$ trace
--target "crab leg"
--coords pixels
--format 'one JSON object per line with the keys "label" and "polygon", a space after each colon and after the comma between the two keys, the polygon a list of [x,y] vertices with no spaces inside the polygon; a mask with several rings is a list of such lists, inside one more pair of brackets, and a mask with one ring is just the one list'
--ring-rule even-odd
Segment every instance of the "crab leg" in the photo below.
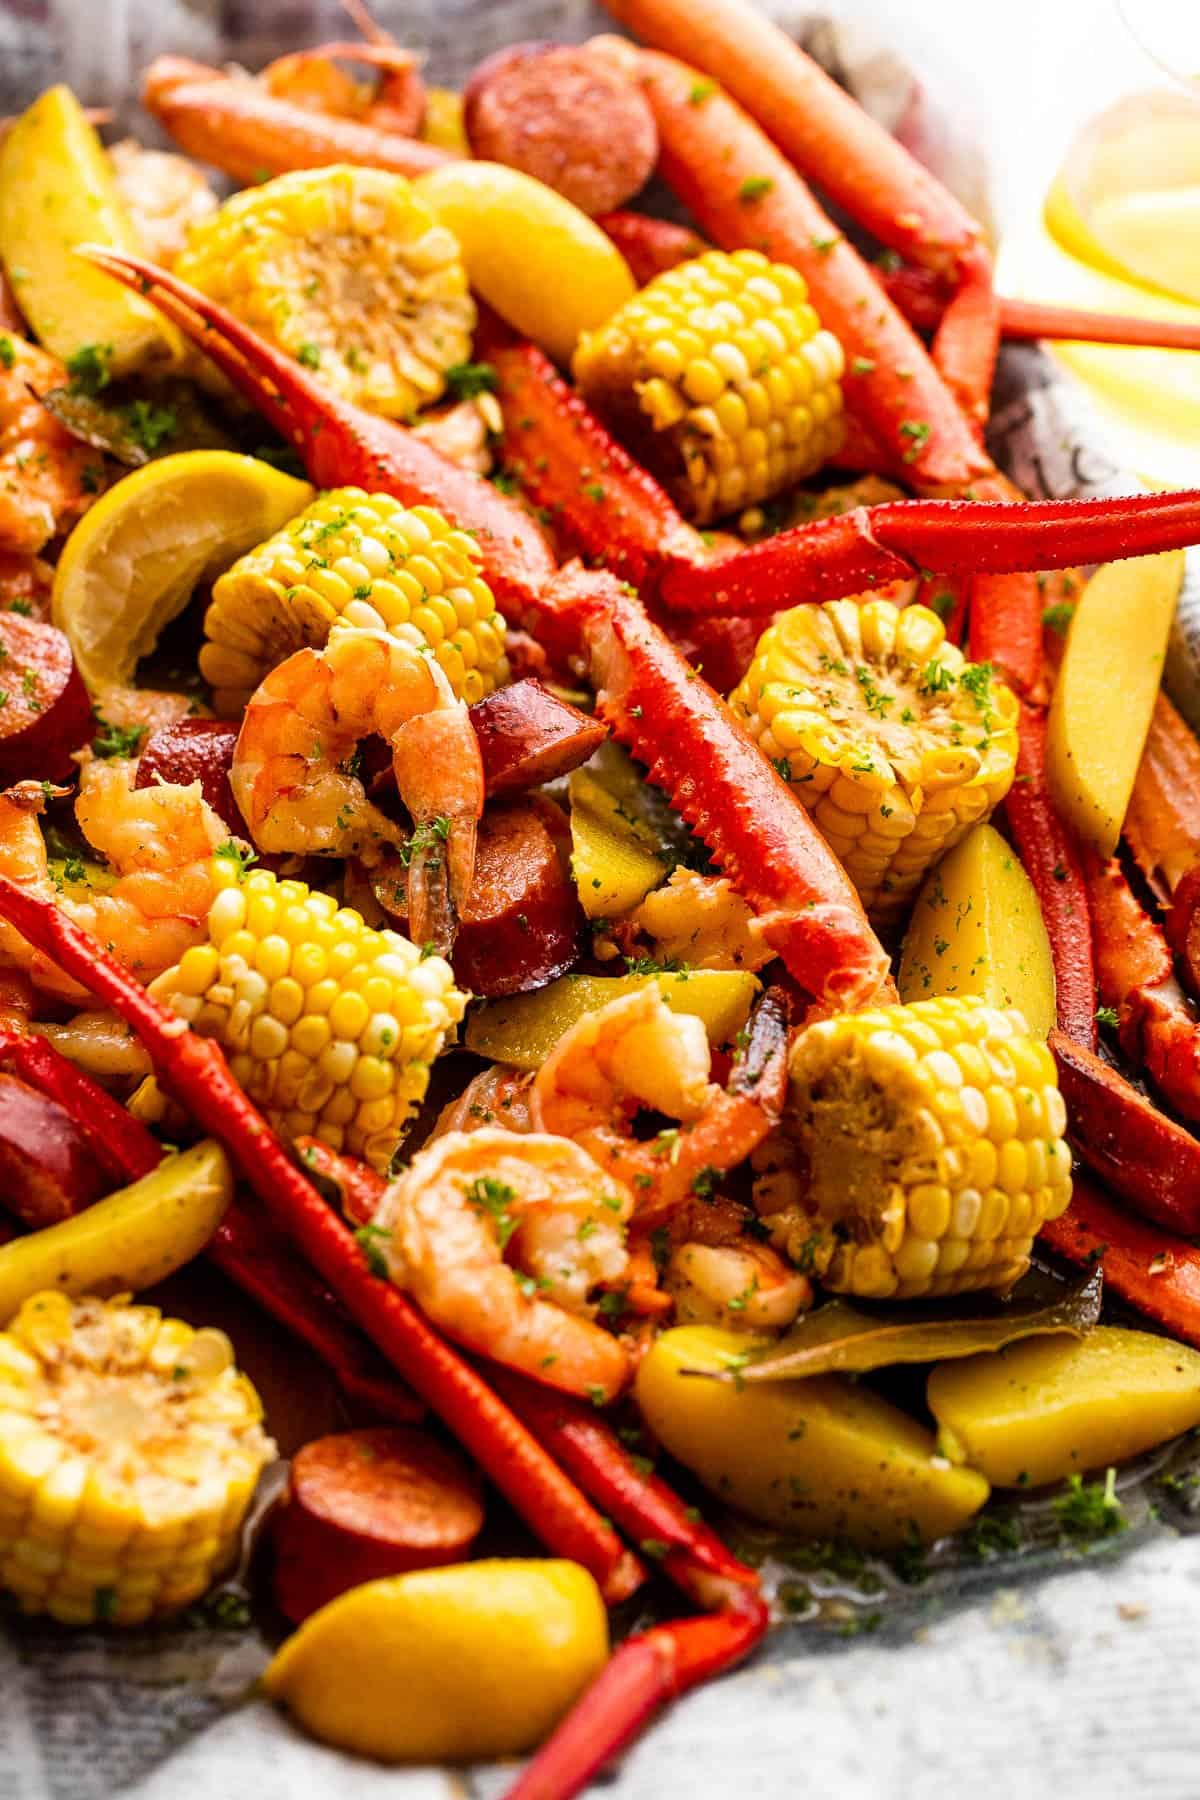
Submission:
{"label": "crab leg", "polygon": [[1182,1340],[1200,1346],[1200,1251],[1185,1239],[1131,1217],[1102,1190],[1076,1172],[1071,1205],[1061,1217],[1043,1227],[1039,1242],[1084,1268],[1101,1265],[1106,1287]]}
{"label": "crab leg", "polygon": [[187,153],[245,184],[299,168],[318,168],[341,162],[379,168],[414,177],[453,158],[452,153],[386,128],[345,117],[338,117],[275,97],[255,81],[231,78],[218,69],[177,56],[160,56],[151,63],[145,78],[142,98],[147,109]]}
{"label": "crab leg", "polygon": [[668,608],[689,614],[770,613],[798,600],[818,601],[927,572],[953,576],[1004,575],[1147,555],[1200,542],[1200,489],[1096,499],[1028,502],[933,500],[888,502],[783,531],[727,556],[664,570],[661,597]]}
{"label": "crab leg", "polygon": [[397,1288],[373,1275],[354,1238],[298,1168],[232,1076],[218,1043],[193,1034],[184,1022],[163,1009],[110,954],[57,908],[0,878],[0,915],[133,1028],[149,1053],[164,1084],[202,1127],[224,1142],[268,1211],[389,1361],[442,1418],[548,1547],[588,1568],[610,1601],[629,1594],[640,1578],[640,1570],[615,1533],[486,1384],[441,1338]]}

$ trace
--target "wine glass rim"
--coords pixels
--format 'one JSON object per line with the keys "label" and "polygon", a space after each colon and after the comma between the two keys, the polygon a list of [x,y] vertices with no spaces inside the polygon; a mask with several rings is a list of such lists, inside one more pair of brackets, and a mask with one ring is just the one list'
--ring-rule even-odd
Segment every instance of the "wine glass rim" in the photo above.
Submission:
{"label": "wine glass rim", "polygon": [[1137,16],[1143,0],[1136,0],[1132,7],[1129,0],[1114,0],[1114,9],[1126,30],[1143,55],[1175,85],[1194,99],[1200,98],[1200,65],[1192,73],[1185,73],[1171,63],[1147,36]]}

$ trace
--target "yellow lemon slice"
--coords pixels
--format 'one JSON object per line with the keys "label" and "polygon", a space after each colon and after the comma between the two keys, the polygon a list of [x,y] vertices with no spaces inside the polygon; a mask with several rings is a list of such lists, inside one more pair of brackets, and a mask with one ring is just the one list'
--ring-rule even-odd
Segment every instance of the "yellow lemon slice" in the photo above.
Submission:
{"label": "yellow lemon slice", "polygon": [[471,287],[509,323],[565,366],[582,332],[599,327],[637,291],[629,267],[610,239],[590,218],[550,187],[521,172],[489,161],[460,161],[446,164],[416,179],[414,189],[458,238]]}
{"label": "yellow lemon slice", "polygon": [[109,158],[70,89],[59,85],[42,94],[15,123],[0,148],[0,256],[23,311],[43,345],[64,360],[88,344],[94,347],[107,371],[116,375],[179,356],[179,337],[147,300],[130,292],[74,253],[86,242],[138,253],[143,247],[118,192]]}
{"label": "yellow lemon slice", "polygon": [[263,1676],[264,1689],[311,1734],[343,1749],[391,1762],[468,1762],[529,1752],[549,1733],[607,1660],[607,1616],[598,1588],[586,1570],[568,1561],[483,1560],[377,1580],[351,1590],[309,1617],[277,1654]]}
{"label": "yellow lemon slice", "polygon": [[131,683],[137,662],[152,650],[166,624],[181,612],[199,582],[213,578],[303,510],[315,498],[312,486],[249,456],[213,450],[187,452],[154,461],[123,478],[86,513],[69,537],[57,567],[52,594],[53,622],[66,633],[82,676],[90,691]]}

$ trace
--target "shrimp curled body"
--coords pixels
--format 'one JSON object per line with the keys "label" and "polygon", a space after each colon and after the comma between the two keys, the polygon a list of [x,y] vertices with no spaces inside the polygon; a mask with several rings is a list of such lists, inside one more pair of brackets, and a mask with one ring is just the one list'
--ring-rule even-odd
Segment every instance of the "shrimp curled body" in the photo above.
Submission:
{"label": "shrimp curled body", "polygon": [[[118,956],[143,983],[175,964],[187,949],[205,938],[207,913],[216,893],[211,862],[215,848],[229,838],[229,830],[204,800],[199,782],[186,786],[165,783],[134,789],[131,763],[93,760],[82,764],[76,818],[89,844],[106,858],[113,881],[104,889],[64,879],[60,892],[50,872],[46,846],[38,818],[42,803],[40,784],[27,783],[0,796],[0,873],[27,891],[54,902],[80,926]],[[86,993],[26,943],[10,926],[0,926],[0,963],[27,971],[38,987],[61,998],[82,1001]]]}
{"label": "shrimp curled body", "polygon": [[428,1145],[384,1194],[375,1218],[389,1273],[436,1325],[465,1347],[565,1391],[605,1401],[620,1392],[632,1372],[629,1354],[619,1340],[595,1320],[595,1293],[619,1284],[626,1271],[625,1227],[633,1208],[632,1194],[579,1147],[554,1136],[484,1128],[469,1132],[451,1132]]}
{"label": "shrimp curled body", "polygon": [[[743,1162],[770,1127],[762,1107],[751,1096],[728,1093],[710,1079],[710,1054],[706,1028],[700,1018],[672,1012],[653,983],[584,1016],[563,1035],[538,1073],[532,1089],[530,1116],[535,1130],[556,1133],[583,1147],[614,1176],[636,1188],[639,1228],[669,1216],[694,1190],[694,1184],[708,1173],[726,1171]],[[654,1110],[680,1122],[649,1141],[638,1141],[632,1130],[635,1114],[642,1109]]]}
{"label": "shrimp curled body", "polygon": [[[255,845],[262,851],[376,859],[382,847],[407,843],[411,857],[408,887],[410,936],[448,949],[451,909],[464,903],[473,877],[476,826],[483,809],[483,773],[478,745],[465,705],[455,697],[437,661],[381,630],[335,625],[323,649],[300,649],[267,675],[247,705],[230,772],[231,787]],[[411,837],[370,802],[352,767],[359,743],[374,734],[388,742],[399,792],[417,827]]]}

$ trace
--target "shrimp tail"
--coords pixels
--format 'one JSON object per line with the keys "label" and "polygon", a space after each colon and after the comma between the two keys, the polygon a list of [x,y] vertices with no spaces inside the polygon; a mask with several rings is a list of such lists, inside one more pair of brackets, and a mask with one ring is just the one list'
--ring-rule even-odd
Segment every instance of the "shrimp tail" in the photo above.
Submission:
{"label": "shrimp tail", "polygon": [[468,902],[474,873],[478,821],[483,812],[484,778],[479,746],[465,706],[457,703],[412,718],[403,724],[392,739],[393,763],[399,794],[414,820],[408,880],[409,931],[414,943],[432,942],[439,954],[447,954],[452,946],[456,922]]}

